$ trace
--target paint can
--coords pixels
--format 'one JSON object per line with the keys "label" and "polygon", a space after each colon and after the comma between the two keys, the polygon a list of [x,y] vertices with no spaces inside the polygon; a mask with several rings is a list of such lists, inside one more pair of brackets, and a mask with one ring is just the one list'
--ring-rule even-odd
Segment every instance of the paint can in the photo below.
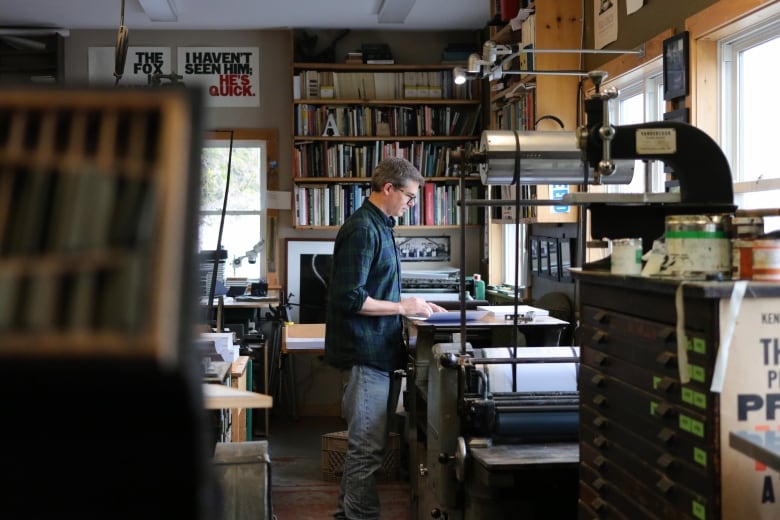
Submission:
{"label": "paint can", "polygon": [[732,246],[732,279],[736,279],[748,280],[752,279],[753,259],[753,241],[762,235],[764,231],[763,216],[741,216],[732,218],[731,224]]}
{"label": "paint can", "polygon": [[629,275],[637,276],[641,274],[642,268],[642,238],[622,238],[612,240],[611,243],[612,250],[610,264],[612,274]]}
{"label": "paint can", "polygon": [[730,278],[732,269],[731,252],[731,245],[727,230],[727,226],[730,216],[726,214],[702,215],[668,215],[665,220],[665,235],[668,258],[667,270],[672,276],[688,279]]}
{"label": "paint can", "polygon": [[752,241],[752,280],[780,281],[780,240],[764,239],[757,239]]}

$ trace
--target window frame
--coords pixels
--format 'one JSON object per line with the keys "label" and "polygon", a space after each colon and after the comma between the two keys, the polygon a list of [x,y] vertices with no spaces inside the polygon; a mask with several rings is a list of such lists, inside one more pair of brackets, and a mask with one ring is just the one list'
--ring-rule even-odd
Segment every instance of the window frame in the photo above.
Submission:
{"label": "window frame", "polygon": [[[260,150],[260,206],[258,210],[226,210],[226,217],[247,215],[259,217],[259,226],[260,232],[258,237],[253,237],[246,248],[242,246],[237,250],[228,250],[228,256],[225,267],[225,278],[234,277],[233,260],[242,256],[255,244],[263,240],[268,236],[269,216],[268,202],[269,174],[275,162],[270,155],[276,155],[277,137],[276,131],[261,129],[239,129],[237,130],[212,131],[207,133],[202,144],[203,149],[218,143],[224,143],[219,147],[229,147],[232,137],[234,148],[256,143]],[[275,245],[271,246],[265,241],[257,256],[257,271],[247,278],[251,280],[260,279],[268,279],[269,271],[269,255],[272,259],[276,253]],[[221,216],[222,210],[222,202],[220,202],[219,209],[205,210],[199,207],[198,213],[201,220],[205,216]],[[216,247],[216,243],[211,246],[200,245],[200,231],[198,243],[203,249],[212,250]],[[244,257],[241,262],[242,267],[248,265],[248,260]],[[232,176],[230,190],[234,187]],[[223,229],[222,245],[225,246]],[[242,277],[237,272],[236,276]]]}

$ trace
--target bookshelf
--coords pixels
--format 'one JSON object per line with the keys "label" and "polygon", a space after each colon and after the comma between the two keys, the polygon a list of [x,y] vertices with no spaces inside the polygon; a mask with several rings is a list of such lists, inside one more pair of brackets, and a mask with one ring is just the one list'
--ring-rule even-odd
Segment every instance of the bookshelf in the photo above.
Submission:
{"label": "bookshelf", "polygon": [[[565,130],[573,130],[577,127],[578,77],[514,74],[504,76],[501,81],[491,81],[489,128],[507,130],[562,130],[552,117],[562,121]],[[557,2],[528,2],[523,4],[533,12],[523,21],[519,30],[514,31],[509,24],[499,28],[492,27],[490,33],[492,39],[500,44],[517,44],[525,48],[558,49],[580,48],[579,36],[582,13],[581,3],[574,0],[562,0]],[[573,70],[581,68],[577,54],[543,54],[523,54],[512,62],[512,70]],[[526,223],[571,223],[577,221],[577,208],[572,206],[531,206],[521,209],[520,221]],[[562,193],[576,191],[577,187],[568,185],[520,186],[522,198],[550,199]],[[491,215],[491,223],[504,224],[516,222],[514,208],[495,208]],[[490,198],[515,198],[514,186],[491,188]],[[513,16],[500,11],[508,2],[492,1],[491,16],[499,15],[503,19],[509,19]]]}
{"label": "bookshelf", "polygon": [[[460,217],[456,199],[483,197],[478,176],[466,180],[465,193],[461,195],[459,165],[449,159],[449,152],[476,144],[481,130],[481,100],[478,83],[455,85],[452,79],[452,64],[433,65],[293,63],[293,144],[294,226],[299,229],[330,228],[339,226],[360,205],[370,189],[369,185],[372,168],[386,156],[401,156],[415,164],[427,181],[418,194],[418,202],[399,222],[399,226],[460,226]],[[479,224],[481,219],[477,211],[468,211],[466,224]]]}
{"label": "bookshelf", "polygon": [[182,324],[191,320],[189,295],[194,297],[194,279],[188,277],[194,261],[195,218],[199,174],[195,144],[199,138],[195,96],[185,95],[177,89],[57,89],[53,87],[18,89],[7,87],[0,96],[0,328],[1,355],[101,357],[126,357],[174,362],[186,344]]}
{"label": "bookshelf", "polygon": [[[554,116],[562,121],[566,130],[577,128],[578,77],[534,75],[530,73],[505,75],[501,82],[491,81],[486,128],[510,130],[559,130],[559,126],[548,118],[536,124],[543,116]],[[490,0],[491,19],[510,20],[518,13],[501,12],[509,7],[533,10],[532,14],[520,24],[520,30],[514,30],[510,24],[489,27],[489,37],[498,44],[519,45],[525,48],[564,49],[581,48],[579,38],[583,13],[581,3],[574,0],[562,0],[555,2],[506,2],[498,0]],[[488,259],[501,259],[504,234],[509,232],[507,224],[527,224],[531,233],[531,226],[577,223],[578,209],[572,206],[524,206],[518,210],[522,213],[517,217],[514,206],[492,207],[486,222],[485,245]],[[525,54],[510,63],[513,70],[543,70],[580,69],[579,55],[541,53],[537,54]],[[520,185],[521,199],[552,199],[554,194],[578,190],[574,185]],[[516,200],[515,186],[491,186],[486,196],[491,199]],[[491,260],[486,266],[487,280],[502,280],[502,261]]]}

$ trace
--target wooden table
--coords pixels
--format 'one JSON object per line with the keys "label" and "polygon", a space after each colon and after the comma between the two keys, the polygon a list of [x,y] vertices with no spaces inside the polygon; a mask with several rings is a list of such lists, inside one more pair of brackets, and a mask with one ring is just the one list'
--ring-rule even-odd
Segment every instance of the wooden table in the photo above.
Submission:
{"label": "wooden table", "polygon": [[[294,365],[291,361],[284,359],[291,354],[324,354],[325,324],[295,324],[288,324],[282,327],[280,349],[282,358],[279,368],[279,390],[287,392],[290,411],[291,416],[297,416],[297,407],[294,383]],[[287,372],[286,377],[283,372]]]}
{"label": "wooden table", "polygon": [[[231,364],[230,373],[230,387],[240,390],[251,390],[247,385],[247,370],[250,360],[249,356],[239,356],[239,358]],[[231,408],[231,422],[232,426],[231,433],[231,442],[243,442],[247,440],[247,408]]]}
{"label": "wooden table", "polygon": [[203,383],[203,387],[205,408],[211,410],[222,409],[245,408],[271,408],[273,400],[271,396],[266,395],[244,390],[237,389],[223,385]]}
{"label": "wooden table", "polygon": [[283,354],[294,353],[324,353],[325,329],[325,324],[290,324],[283,327],[282,334],[282,342],[281,349]]}

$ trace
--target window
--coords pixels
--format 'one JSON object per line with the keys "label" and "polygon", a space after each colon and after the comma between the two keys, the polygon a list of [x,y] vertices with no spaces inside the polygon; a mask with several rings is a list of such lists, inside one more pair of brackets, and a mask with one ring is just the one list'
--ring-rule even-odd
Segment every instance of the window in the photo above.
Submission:
{"label": "window", "polygon": [[735,203],[742,209],[766,208],[775,207],[780,191],[780,170],[774,157],[777,141],[775,128],[780,116],[780,101],[777,96],[776,87],[780,81],[780,70],[776,67],[766,65],[775,62],[780,50],[780,19],[776,18],[719,41],[719,58],[721,75],[721,146],[730,162],[735,192]]}
{"label": "window", "polygon": [[[662,120],[665,106],[663,98],[663,82],[662,59],[656,59],[629,73],[604,83],[604,88],[618,88],[619,96],[610,103],[610,117],[614,125],[623,125]],[[664,165],[659,161],[645,162],[638,159],[635,163],[634,176],[630,184],[607,185],[607,193],[628,193],[661,192],[665,191],[664,180],[665,182]]]}
{"label": "window", "polygon": [[230,180],[221,243],[227,254],[224,273],[225,277],[241,277],[250,279],[260,279],[266,276],[265,245],[264,240],[267,149],[267,142],[261,138],[261,133],[249,131],[234,131],[231,149],[231,132],[213,133],[204,144],[201,160],[202,168],[199,243],[200,250],[214,250],[217,246],[229,164],[230,170]]}

